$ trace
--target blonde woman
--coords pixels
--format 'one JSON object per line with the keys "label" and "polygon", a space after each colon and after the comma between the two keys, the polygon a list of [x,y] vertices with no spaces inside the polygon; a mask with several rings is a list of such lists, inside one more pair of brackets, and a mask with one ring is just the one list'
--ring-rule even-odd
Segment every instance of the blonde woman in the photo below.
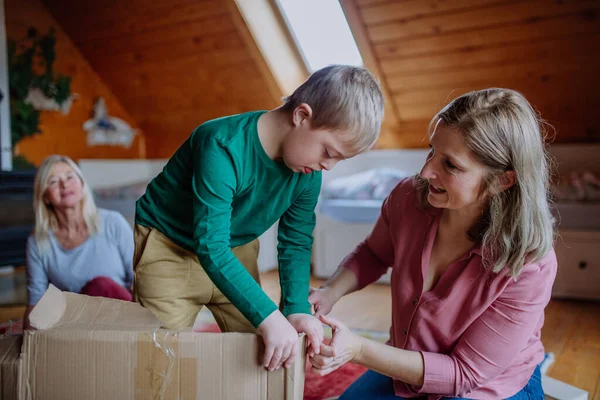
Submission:
{"label": "blonde woman", "polygon": [[538,117],[525,98],[514,90],[490,89],[468,93],[454,100],[434,117],[430,125],[430,154],[419,175],[401,182],[384,202],[380,217],[370,235],[344,260],[336,273],[323,287],[312,292],[309,299],[320,315],[328,314],[340,297],[374,282],[392,267],[392,322],[390,342],[386,345],[358,337],[335,319],[320,317],[335,331],[331,344],[321,348],[321,354],[310,358],[314,369],[321,374],[327,374],[350,360],[370,369],[341,396],[339,400],[412,398],[543,399],[539,365],[545,355],[540,335],[558,264],[553,248],[553,222],[548,197],[549,169]]}
{"label": "blonde woman", "polygon": [[108,297],[131,301],[131,289],[133,282],[133,231],[123,216],[117,212],[96,208],[90,189],[77,165],[67,156],[54,155],[45,159],[37,173],[34,185],[34,208],[36,220],[33,234],[28,238],[27,249],[27,269],[29,301],[25,317],[25,326],[28,326],[28,314],[45,292],[51,283],[61,290],[96,296]]}

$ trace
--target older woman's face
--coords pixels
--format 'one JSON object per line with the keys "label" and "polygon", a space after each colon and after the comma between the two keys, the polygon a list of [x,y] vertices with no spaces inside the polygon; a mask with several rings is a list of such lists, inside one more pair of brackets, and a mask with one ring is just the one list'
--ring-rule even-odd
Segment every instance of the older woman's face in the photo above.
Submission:
{"label": "older woman's face", "polygon": [[419,175],[428,181],[429,185],[428,202],[433,206],[437,208],[460,210],[475,213],[480,211],[486,200],[486,196],[482,192],[482,184],[487,168],[477,160],[466,144],[462,133],[456,128],[439,123],[430,141],[431,151],[425,164]]}
{"label": "older woman's face", "polygon": [[48,177],[47,186],[44,196],[44,200],[46,204],[50,204],[56,209],[73,207],[79,204],[83,198],[83,185],[76,172],[66,163],[57,163],[52,167]]}

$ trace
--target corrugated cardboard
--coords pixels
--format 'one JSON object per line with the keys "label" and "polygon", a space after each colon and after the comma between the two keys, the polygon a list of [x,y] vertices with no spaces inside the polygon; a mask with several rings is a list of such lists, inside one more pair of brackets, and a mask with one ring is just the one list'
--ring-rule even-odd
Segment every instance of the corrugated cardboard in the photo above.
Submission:
{"label": "corrugated cardboard", "polygon": [[20,361],[20,355],[22,340],[22,336],[8,336],[0,338],[0,400],[16,400],[18,397],[18,389]]}
{"label": "corrugated cardboard", "polygon": [[[257,335],[234,333],[221,334],[184,331],[173,332],[159,329],[159,322],[154,315],[139,304],[63,292],[51,286],[30,315],[31,324],[39,330],[26,332],[23,345],[21,383],[21,399],[108,399],[112,400],[123,399],[198,399],[215,400],[228,399],[301,400],[303,396],[305,357],[299,357],[291,368],[270,372],[260,365],[262,340]],[[298,342],[300,354],[305,354],[304,336]]]}

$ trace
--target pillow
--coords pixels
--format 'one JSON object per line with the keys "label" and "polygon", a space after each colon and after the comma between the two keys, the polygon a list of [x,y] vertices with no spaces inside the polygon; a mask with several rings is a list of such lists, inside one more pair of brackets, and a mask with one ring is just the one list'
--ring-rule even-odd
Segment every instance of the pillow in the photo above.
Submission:
{"label": "pillow", "polygon": [[374,200],[384,200],[401,180],[412,175],[405,171],[388,168],[376,168],[359,173],[334,179],[323,188],[322,194],[323,198],[332,199]]}
{"label": "pillow", "polygon": [[566,174],[560,176],[554,188],[554,199],[558,201],[600,201],[600,175],[591,171],[579,171]]}

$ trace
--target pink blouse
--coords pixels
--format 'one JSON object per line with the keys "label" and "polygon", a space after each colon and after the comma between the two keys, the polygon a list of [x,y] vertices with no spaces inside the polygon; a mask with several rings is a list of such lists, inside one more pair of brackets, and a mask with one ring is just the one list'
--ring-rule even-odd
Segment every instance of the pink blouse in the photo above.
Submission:
{"label": "pink blouse", "polygon": [[406,397],[417,397],[427,393],[429,399],[438,399],[444,396],[456,396],[483,399],[497,399],[510,397],[520,391],[527,383],[536,367],[543,359],[544,349],[540,339],[544,318],[544,308],[548,304],[557,269],[557,260],[553,250],[538,262],[526,264],[516,281],[505,271],[496,274],[482,266],[481,248],[478,244],[457,261],[450,265],[430,291],[422,293],[426,271],[441,215],[441,209],[422,209],[417,206],[417,196],[412,177],[400,182],[383,204],[381,214],[371,234],[343,261],[343,266],[356,273],[360,289],[377,280],[391,267],[392,309],[391,346],[421,352],[424,360],[424,382],[421,387],[413,386],[394,380],[395,394]]}

